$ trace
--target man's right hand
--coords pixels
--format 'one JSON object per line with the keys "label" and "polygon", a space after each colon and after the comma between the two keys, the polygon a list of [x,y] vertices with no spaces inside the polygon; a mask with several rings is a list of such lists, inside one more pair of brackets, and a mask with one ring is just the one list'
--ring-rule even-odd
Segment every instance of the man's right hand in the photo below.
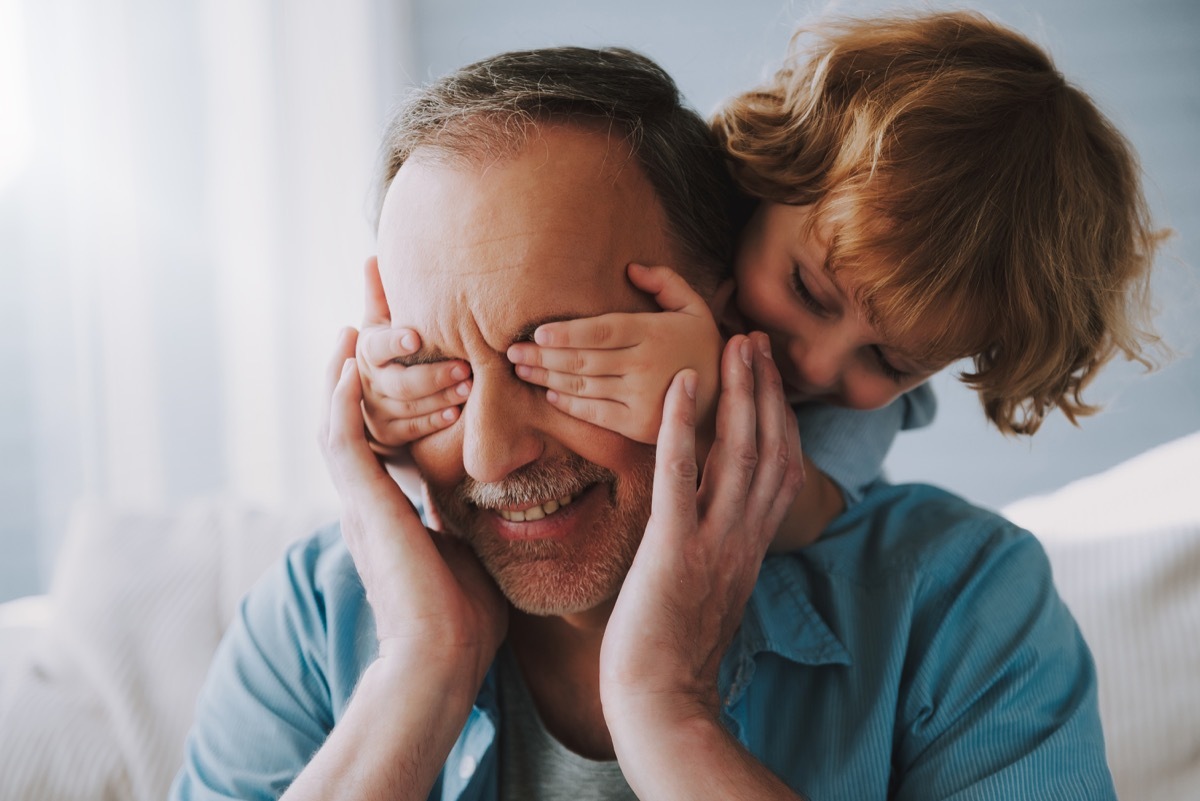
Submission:
{"label": "man's right hand", "polygon": [[322,451],[342,504],[341,529],[358,570],[375,617],[381,657],[396,648],[428,650],[432,646],[461,649],[474,655],[479,669],[473,672],[480,682],[506,632],[506,607],[497,588],[466,544],[425,528],[409,500],[390,478],[367,443],[361,409],[362,390],[355,359],[356,332],[349,327],[342,332],[327,374],[329,410],[321,437]]}
{"label": "man's right hand", "polygon": [[379,642],[378,657],[361,676],[352,699],[323,746],[285,794],[287,799],[426,798],[466,721],[484,677],[507,630],[507,608],[498,589],[466,545],[425,527],[408,499],[383,468],[367,442],[361,408],[362,389],[354,355],[357,331],[344,329],[327,373],[327,409],[319,441],[341,502],[341,530],[372,608]]}

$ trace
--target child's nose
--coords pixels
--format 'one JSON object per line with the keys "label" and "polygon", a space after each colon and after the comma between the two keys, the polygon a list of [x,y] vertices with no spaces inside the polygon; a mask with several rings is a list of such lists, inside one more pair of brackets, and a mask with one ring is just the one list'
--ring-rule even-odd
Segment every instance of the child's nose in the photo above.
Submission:
{"label": "child's nose", "polygon": [[793,355],[793,360],[803,380],[811,390],[824,391],[834,390],[840,381],[842,366],[845,356],[836,343],[828,340],[820,340],[801,345]]}

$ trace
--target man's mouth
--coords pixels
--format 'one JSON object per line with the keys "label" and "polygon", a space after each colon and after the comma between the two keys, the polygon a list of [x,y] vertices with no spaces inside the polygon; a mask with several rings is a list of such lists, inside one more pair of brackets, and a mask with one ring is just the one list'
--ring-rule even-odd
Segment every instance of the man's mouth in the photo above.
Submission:
{"label": "man's mouth", "polygon": [[495,513],[503,519],[509,522],[524,522],[541,520],[555,514],[573,502],[575,495],[568,494],[559,498],[549,500],[539,504],[534,504],[521,509],[494,509]]}

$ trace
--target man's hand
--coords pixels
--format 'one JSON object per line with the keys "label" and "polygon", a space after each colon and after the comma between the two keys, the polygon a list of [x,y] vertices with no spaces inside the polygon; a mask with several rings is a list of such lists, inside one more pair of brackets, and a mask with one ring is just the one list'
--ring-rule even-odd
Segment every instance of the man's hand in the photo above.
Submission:
{"label": "man's hand", "polygon": [[380,654],[361,677],[349,706],[320,750],[288,790],[286,799],[426,798],[468,716],[480,685],[506,632],[507,607],[495,585],[466,545],[425,528],[406,496],[388,476],[367,443],[361,410],[362,390],[354,356],[356,331],[344,330],[327,374],[327,409],[319,440],[341,502],[341,531],[361,579],[375,619]]}
{"label": "man's hand", "polygon": [[361,411],[362,391],[354,356],[355,330],[343,330],[337,351],[329,369],[329,411],[321,438],[322,451],[341,501],[342,534],[353,557],[374,613],[381,657],[394,647],[427,649],[434,645],[469,650],[478,658],[480,669],[475,672],[480,682],[505,633],[506,607],[495,585],[466,545],[425,528],[410,502],[389,477],[366,442]]}
{"label": "man's hand", "polygon": [[710,413],[716,395],[717,379],[716,369],[723,341],[707,303],[678,274],[666,266],[648,267],[632,264],[628,268],[629,279],[637,288],[654,296],[662,312],[624,314],[616,313],[542,325],[535,331],[534,342],[511,345],[507,353],[521,379],[547,388],[546,400],[569,415],[647,444],[657,442],[665,394],[673,376],[690,367],[698,376],[696,398],[701,420]]}
{"label": "man's hand", "polygon": [[447,427],[457,419],[470,390],[470,366],[462,360],[450,360],[427,365],[405,366],[396,360],[416,352],[422,347],[418,332],[407,328],[393,328],[375,257],[371,257],[365,265],[365,315],[356,353],[363,392],[363,412],[373,451],[390,459],[407,460],[406,444]]}
{"label": "man's hand", "polygon": [[604,712],[623,771],[639,797],[790,797],[785,787],[729,737],[721,724],[717,681],[720,662],[741,619],[766,549],[803,480],[798,433],[764,334],[732,337],[722,359],[722,390],[717,410],[716,437],[697,492],[695,375],[687,370],[676,376],[668,392],[658,444],[651,517],[644,538],[619,595],[604,638],[601,654],[601,696]]}

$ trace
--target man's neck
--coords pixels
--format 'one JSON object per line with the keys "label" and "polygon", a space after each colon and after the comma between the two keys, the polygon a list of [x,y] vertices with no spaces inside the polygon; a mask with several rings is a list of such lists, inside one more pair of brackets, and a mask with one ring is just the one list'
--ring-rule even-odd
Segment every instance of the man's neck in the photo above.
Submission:
{"label": "man's neck", "polygon": [[599,670],[600,648],[612,606],[608,603],[582,614],[566,616],[534,616],[510,609],[508,640],[540,717],[549,732],[570,750],[592,759],[615,759],[611,738],[604,720],[599,693]]}

